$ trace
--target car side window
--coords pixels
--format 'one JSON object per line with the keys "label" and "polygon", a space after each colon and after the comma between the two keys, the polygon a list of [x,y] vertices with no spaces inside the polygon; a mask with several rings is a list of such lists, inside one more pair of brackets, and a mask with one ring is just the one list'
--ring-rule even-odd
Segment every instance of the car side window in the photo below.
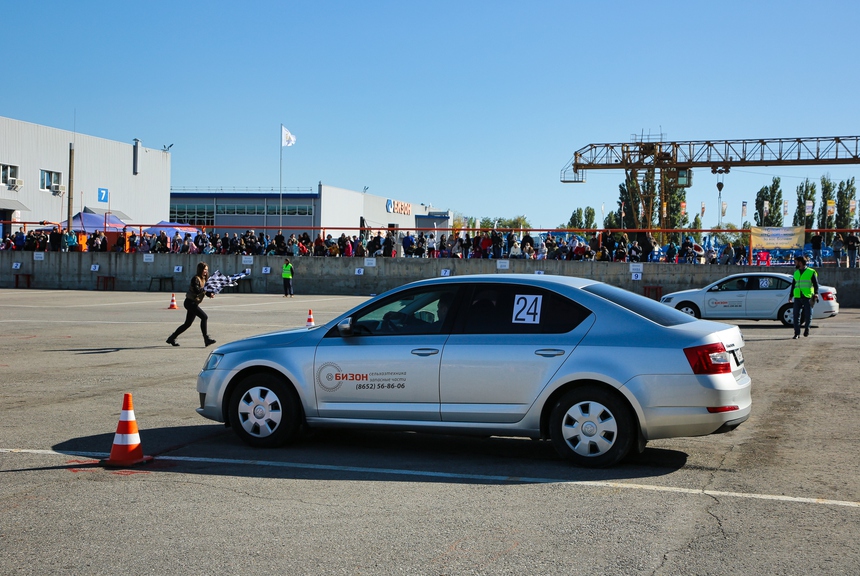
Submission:
{"label": "car side window", "polygon": [[589,310],[566,297],[551,291],[527,286],[493,284],[477,285],[463,303],[454,332],[473,334],[559,334],[571,331],[590,315]]}
{"label": "car side window", "polygon": [[741,278],[736,278],[723,282],[715,287],[715,291],[722,291],[726,292],[737,291],[744,291],[750,289],[749,286],[750,278],[746,277]]}
{"label": "car side window", "polygon": [[771,277],[765,276],[759,277],[752,277],[752,284],[756,290],[775,290],[776,279]]}
{"label": "car side window", "polygon": [[[789,288],[791,284],[790,282],[782,278],[767,278],[771,282],[766,290],[772,290],[776,291],[785,290]],[[764,287],[760,289],[765,289]]]}
{"label": "car side window", "polygon": [[453,320],[450,314],[454,304],[457,291],[456,286],[430,288],[422,288],[400,292],[373,304],[353,315],[353,335],[358,336],[373,336],[437,334],[447,330]]}

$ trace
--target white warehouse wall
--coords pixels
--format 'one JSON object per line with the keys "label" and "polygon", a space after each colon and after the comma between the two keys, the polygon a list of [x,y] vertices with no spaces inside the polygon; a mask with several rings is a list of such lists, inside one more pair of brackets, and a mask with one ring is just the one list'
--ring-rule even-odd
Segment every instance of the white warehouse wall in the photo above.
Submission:
{"label": "white warehouse wall", "polygon": [[[21,210],[20,221],[66,220],[69,188],[69,143],[74,143],[75,154],[74,187],[74,213],[81,211],[82,204],[93,209],[119,211],[129,216],[128,223],[153,224],[168,218],[170,197],[171,157],[169,152],[139,146],[138,175],[133,175],[133,145],[7,118],[0,117],[0,164],[18,166],[18,178],[25,182],[17,191],[0,185],[0,199],[14,199],[25,205],[29,210]],[[61,181],[66,191],[62,197],[40,189],[40,170],[47,170],[62,174]],[[98,188],[106,188],[109,192],[110,204],[98,201]]]}

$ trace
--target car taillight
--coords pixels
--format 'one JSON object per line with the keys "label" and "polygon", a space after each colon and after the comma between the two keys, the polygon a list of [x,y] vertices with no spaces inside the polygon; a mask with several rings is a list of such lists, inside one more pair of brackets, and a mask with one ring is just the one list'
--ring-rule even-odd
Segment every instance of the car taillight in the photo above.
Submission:
{"label": "car taillight", "polygon": [[684,352],[695,374],[719,374],[731,372],[731,364],[729,354],[722,343],[714,343],[684,349]]}
{"label": "car taillight", "polygon": [[821,299],[827,301],[834,301],[835,297],[834,293],[830,292],[822,292],[821,295]]}
{"label": "car taillight", "polygon": [[735,411],[739,410],[739,407],[735,405],[729,405],[727,406],[708,407],[707,410],[710,413],[721,413]]}

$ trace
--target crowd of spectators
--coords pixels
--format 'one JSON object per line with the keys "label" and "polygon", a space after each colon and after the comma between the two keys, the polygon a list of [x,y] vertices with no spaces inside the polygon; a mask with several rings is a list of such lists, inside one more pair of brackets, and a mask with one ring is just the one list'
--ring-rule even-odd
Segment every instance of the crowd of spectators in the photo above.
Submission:
{"label": "crowd of spectators", "polygon": [[[266,255],[293,257],[345,257],[498,258],[581,261],[656,262],[703,264],[748,264],[748,249],[740,243],[718,246],[710,242],[700,245],[690,236],[683,237],[679,243],[671,242],[661,247],[650,233],[631,241],[627,233],[606,231],[592,233],[589,239],[574,234],[562,233],[532,236],[528,231],[469,231],[456,234],[420,231],[416,233],[396,230],[363,231],[353,235],[342,233],[338,238],[320,232],[313,240],[308,233],[284,235],[280,229],[274,237],[261,231],[247,230],[243,233],[200,232],[195,234],[176,232],[172,237],[162,231],[158,234],[137,233],[132,227],[106,234],[100,230],[86,236],[54,227],[50,230],[20,230],[2,239],[0,250],[47,251],[90,251],[115,252]],[[853,232],[846,235],[836,234],[832,246],[836,262],[851,267],[857,267],[860,238]],[[816,232],[812,237],[812,264],[822,264],[823,237]]]}

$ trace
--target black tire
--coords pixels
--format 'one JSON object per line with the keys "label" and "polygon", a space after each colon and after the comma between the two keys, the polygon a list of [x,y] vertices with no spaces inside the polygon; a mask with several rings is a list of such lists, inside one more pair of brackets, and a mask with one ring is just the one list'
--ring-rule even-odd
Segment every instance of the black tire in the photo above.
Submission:
{"label": "black tire", "polygon": [[701,319],[701,313],[698,307],[693,302],[686,301],[679,303],[676,307],[677,310],[681,311],[693,316],[698,319]]}
{"label": "black tire", "polygon": [[245,377],[234,390],[231,396],[228,411],[230,425],[239,438],[251,446],[268,448],[280,446],[295,438],[300,424],[299,401],[294,389],[280,377],[270,374],[254,374]]}
{"label": "black tire", "polygon": [[784,326],[789,327],[793,327],[793,304],[784,304],[780,309],[778,313],[778,318]]}
{"label": "black tire", "polygon": [[600,468],[614,465],[627,455],[633,445],[636,438],[634,420],[631,409],[626,402],[615,393],[597,386],[590,385],[574,389],[562,396],[553,408],[550,423],[550,434],[553,445],[558,453],[578,466],[590,468]]}

